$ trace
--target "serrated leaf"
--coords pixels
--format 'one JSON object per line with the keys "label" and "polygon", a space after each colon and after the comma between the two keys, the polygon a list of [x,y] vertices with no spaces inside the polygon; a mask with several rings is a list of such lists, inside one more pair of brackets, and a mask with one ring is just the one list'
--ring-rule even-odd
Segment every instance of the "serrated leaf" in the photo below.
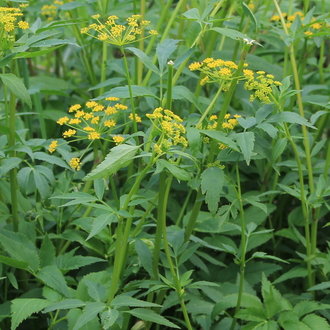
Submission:
{"label": "serrated leaf", "polygon": [[43,311],[43,313],[48,313],[56,310],[71,309],[81,307],[86,305],[86,303],[78,299],[64,299],[63,301],[57,302],[53,304],[48,305]]}
{"label": "serrated leaf", "polygon": [[18,98],[25,103],[31,108],[32,104],[30,96],[24,84],[22,79],[11,73],[6,73],[8,74],[0,74],[0,78],[5,86]]}
{"label": "serrated leaf", "polygon": [[123,167],[127,166],[129,162],[130,162],[137,152],[139,148],[138,146],[133,146],[125,144],[121,144],[111,149],[110,153],[106,156],[105,160],[101,163],[91,172],[82,180],[88,181],[96,179],[101,178],[107,177],[115,173]]}
{"label": "serrated leaf", "polygon": [[51,288],[62,294],[66,297],[70,297],[70,292],[63,275],[58,268],[54,265],[43,267],[40,271],[36,276],[38,278]]}
{"label": "serrated leaf", "polygon": [[214,139],[219,142],[223,143],[224,144],[230,148],[236,151],[240,151],[239,150],[236,144],[230,137],[226,136],[223,132],[211,130],[200,130],[200,132]]}
{"label": "serrated leaf", "polygon": [[93,302],[87,304],[82,313],[78,318],[73,328],[73,330],[78,330],[80,329],[86,324],[90,321],[96,318],[99,313],[105,308],[105,304],[98,302]]}
{"label": "serrated leaf", "polygon": [[205,196],[205,200],[211,213],[216,213],[222,190],[224,183],[224,174],[223,170],[217,167],[212,167],[205,169],[201,176],[201,188],[202,192]]}
{"label": "serrated leaf", "polygon": [[189,181],[191,178],[190,173],[176,165],[171,163],[166,160],[162,159],[158,159],[157,162],[157,168],[156,173],[162,172],[165,167],[176,179],[184,181]]}
{"label": "serrated leaf", "polygon": [[94,219],[93,222],[91,231],[86,239],[87,240],[88,240],[93,237],[99,233],[108,225],[116,221],[116,215],[114,214],[102,214]]}
{"label": "serrated leaf", "polygon": [[118,310],[112,309],[109,308],[108,310],[101,313],[100,317],[103,329],[105,330],[110,329],[110,328],[116,321],[120,314]]}
{"label": "serrated leaf", "polygon": [[310,315],[306,315],[302,320],[302,322],[312,329],[323,330],[328,330],[330,329],[330,325],[325,318],[319,316],[315,314],[308,314]]}
{"label": "serrated leaf", "polygon": [[251,259],[254,258],[266,259],[270,259],[285,263],[289,263],[288,262],[280,258],[270,255],[266,254],[268,253],[262,252],[255,252],[251,257]]}
{"label": "serrated leaf", "polygon": [[0,255],[0,263],[2,263],[8,265],[8,266],[20,269],[27,270],[29,265],[26,262],[18,260],[4,256]]}
{"label": "serrated leaf", "polygon": [[328,282],[323,282],[313,286],[308,289],[308,291],[312,291],[321,290],[329,289],[330,287],[330,281],[326,281]]}
{"label": "serrated leaf", "polygon": [[246,35],[236,30],[228,28],[223,28],[215,27],[210,29],[211,30],[215,31],[225,36],[235,40],[242,40],[248,38]]}
{"label": "serrated leaf", "polygon": [[275,284],[280,283],[289,279],[298,278],[304,278],[307,276],[307,272],[306,268],[298,267],[294,267],[296,268],[291,269],[277,278],[273,283]]}
{"label": "serrated leaf", "polygon": [[46,307],[49,303],[48,301],[44,299],[30,298],[20,298],[12,301],[11,310],[11,330],[15,330],[23,321],[33,314],[39,312]]}
{"label": "serrated leaf", "polygon": [[297,304],[294,307],[294,311],[298,316],[300,318],[305,315],[311,313],[315,311],[322,310],[330,310],[330,304],[321,304],[315,301],[310,301],[304,300],[306,301],[301,301]]}
{"label": "serrated leaf", "polygon": [[236,141],[242,153],[247,164],[248,166],[250,163],[250,159],[251,161],[252,154],[254,147],[255,136],[253,132],[241,132],[243,133],[238,133],[234,136],[236,136]]}
{"label": "serrated leaf", "polygon": [[161,305],[145,301],[137,299],[133,297],[126,295],[119,295],[114,298],[111,303],[111,306],[116,307],[161,307]]}
{"label": "serrated leaf", "polygon": [[180,329],[180,327],[179,327],[162,316],[158,314],[152,310],[141,308],[137,308],[126,312],[142,320],[166,326],[171,328],[175,328]]}

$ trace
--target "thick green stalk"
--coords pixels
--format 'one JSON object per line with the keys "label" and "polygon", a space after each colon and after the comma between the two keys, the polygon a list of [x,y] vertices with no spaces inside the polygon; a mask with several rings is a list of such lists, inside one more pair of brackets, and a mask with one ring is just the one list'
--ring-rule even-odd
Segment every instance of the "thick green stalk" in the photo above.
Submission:
{"label": "thick green stalk", "polygon": [[[14,94],[10,93],[10,97],[8,105],[9,124],[8,126],[9,128],[8,145],[11,150],[10,153],[11,158],[16,156],[16,151],[12,149],[14,149],[16,142],[16,98]],[[15,168],[10,171],[9,175],[10,179],[10,184],[11,204],[11,208],[13,225],[14,231],[18,231],[18,221],[19,223],[18,214],[18,201],[17,196],[18,192],[17,177],[17,169]]]}
{"label": "thick green stalk", "polygon": [[159,269],[158,269],[160,253],[162,237],[163,233],[167,228],[163,229],[164,223],[166,227],[166,213],[168,198],[169,193],[173,178],[173,176],[168,177],[165,171],[160,173],[159,184],[158,205],[157,212],[157,223],[155,239],[153,253],[152,262],[153,276],[154,280],[159,278]]}
{"label": "thick green stalk", "polygon": [[[108,50],[108,44],[105,42],[103,42],[102,47],[102,53],[101,66],[101,70],[100,83],[102,83],[106,80],[107,68]],[[104,87],[101,87],[99,91],[99,95],[102,95],[104,92]]]}
{"label": "thick green stalk", "polygon": [[[302,97],[301,92],[301,88],[295,55],[295,51],[293,43],[289,47],[289,56],[291,64],[294,79],[295,87],[297,91],[296,95],[298,108],[300,116],[305,118]],[[310,193],[314,193],[314,184],[313,171],[311,159],[310,143],[309,140],[307,127],[302,124],[303,142],[305,150],[306,160],[308,173],[308,177]],[[273,0],[274,4],[279,15],[280,16],[283,29],[286,35],[289,36],[289,33],[285,23],[283,15],[279,6],[277,0]]]}
{"label": "thick green stalk", "polygon": [[[117,292],[119,288],[120,279],[124,266],[130,231],[132,223],[132,217],[126,218],[126,224],[124,229],[124,218],[119,216],[118,221],[118,226],[116,232],[116,245],[114,267],[112,275],[111,285],[108,300],[108,302],[111,302]],[[120,211],[127,211],[130,202],[132,197],[138,191],[141,182],[149,170],[152,165],[153,160],[151,159],[148,165],[140,172],[135,181],[131,189],[126,198],[123,206]],[[134,209],[130,209],[131,215]]]}
{"label": "thick green stalk", "polygon": [[239,265],[240,263],[239,286],[238,295],[235,310],[235,314],[230,329],[233,330],[235,327],[237,320],[235,316],[239,312],[241,305],[242,298],[244,290],[244,283],[245,273],[246,261],[247,243],[246,228],[246,224],[242,198],[241,189],[240,177],[238,165],[236,162],[236,170],[237,198],[239,202],[240,218],[241,231],[240,254],[240,260]]}
{"label": "thick green stalk", "polygon": [[[307,260],[306,260],[308,275],[308,284],[310,288],[313,284],[313,277],[311,261],[313,248],[311,243],[310,222],[310,214],[304,183],[304,176],[302,164],[299,153],[298,148],[292,137],[289,129],[287,123],[283,123],[286,137],[289,141],[293,151],[297,166],[299,179],[300,191],[300,197],[301,203],[304,219],[304,223],[306,246],[306,252]],[[271,95],[271,98],[278,108],[281,113],[283,110],[282,106],[277,101],[273,95]]]}

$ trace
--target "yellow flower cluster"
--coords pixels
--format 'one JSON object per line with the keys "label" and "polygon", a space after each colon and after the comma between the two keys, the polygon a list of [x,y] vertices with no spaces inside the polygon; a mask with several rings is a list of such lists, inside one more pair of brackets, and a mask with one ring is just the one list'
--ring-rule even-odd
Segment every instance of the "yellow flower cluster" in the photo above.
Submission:
{"label": "yellow flower cluster", "polygon": [[245,89],[250,91],[254,91],[254,93],[250,95],[250,101],[252,102],[257,99],[264,103],[270,103],[271,101],[269,96],[272,92],[272,86],[278,86],[282,85],[281,82],[274,80],[274,76],[270,74],[267,74],[263,71],[257,71],[256,74],[251,70],[246,69],[242,71],[245,77],[246,81],[244,85]]}
{"label": "yellow flower cluster", "polygon": [[[312,18],[312,22],[309,24],[302,24],[302,26],[308,29],[303,33],[308,37],[309,37],[313,36],[316,31],[326,28],[328,29],[329,28],[329,24],[325,24],[327,23],[325,21],[321,22],[317,22],[315,18]],[[304,20],[305,16],[304,15],[301,11],[297,11],[290,15],[286,13],[282,13],[283,17],[285,21],[286,28],[290,28],[292,24],[296,19],[298,17],[302,20]],[[275,22],[280,22],[280,16],[278,15],[273,15],[270,20],[270,21]]]}
{"label": "yellow flower cluster", "polygon": [[189,68],[192,72],[197,70],[203,73],[205,76],[200,82],[201,85],[205,85],[206,83],[219,82],[225,82],[229,83],[232,80],[235,73],[238,68],[237,64],[232,61],[227,61],[220,59],[207,58],[200,62],[196,62],[189,64]]}
{"label": "yellow flower cluster", "polygon": [[[92,100],[87,102],[83,105],[79,104],[75,104],[69,107],[68,112],[69,114],[58,119],[56,124],[68,126],[68,129],[63,132],[63,139],[74,137],[74,141],[84,140],[87,139],[90,143],[101,139],[113,142],[117,145],[123,142],[126,139],[120,135],[111,135],[112,130],[119,127],[117,123],[121,116],[122,111],[127,110],[127,106],[118,102],[120,99],[117,97],[109,97],[105,99],[106,105],[97,102]],[[70,161],[70,166],[76,170],[80,169],[80,158],[75,158]],[[58,141],[54,140],[49,144],[48,151],[52,154],[58,146]],[[132,113],[127,116],[132,121],[141,122],[141,117],[135,114],[135,117]],[[122,124],[121,127],[126,124]]]}
{"label": "yellow flower cluster", "polygon": [[14,33],[16,28],[20,29],[25,30],[29,28],[29,23],[23,20],[22,19],[23,14],[22,9],[28,6],[26,4],[22,4],[18,7],[0,7],[0,24],[1,44],[0,48],[3,50],[8,49],[15,40]]}
{"label": "yellow flower cluster", "polygon": [[41,9],[41,15],[45,16],[49,22],[55,19],[57,15],[59,7],[65,3],[71,2],[74,0],[66,0],[62,1],[60,0],[54,0],[52,4],[48,5],[43,5]]}
{"label": "yellow flower cluster", "polygon": [[183,121],[179,116],[175,114],[170,110],[159,107],[154,110],[152,114],[145,115],[153,122],[154,126],[158,131],[160,136],[156,143],[154,145],[154,151],[158,154],[162,154],[167,151],[171,147],[176,145],[180,145],[184,147],[188,147],[188,142],[185,136],[186,130],[182,123]]}
{"label": "yellow flower cluster", "polygon": [[120,19],[114,15],[109,16],[105,21],[101,22],[99,14],[91,16],[98,22],[90,25],[81,29],[81,34],[86,34],[94,38],[114,45],[121,46],[140,40],[144,39],[153,35],[158,35],[157,31],[153,30],[149,30],[147,36],[143,35],[145,30],[150,24],[150,21],[144,20],[141,15],[133,15],[127,18],[125,24],[119,24],[116,22]]}
{"label": "yellow flower cluster", "polygon": [[80,158],[75,158],[77,157],[73,158],[69,161],[69,166],[70,164],[71,168],[77,170],[77,171],[80,170],[81,166],[80,161],[81,163]]}
{"label": "yellow flower cluster", "polygon": [[[222,84],[222,90],[227,90],[229,86],[230,82],[237,73],[238,65],[232,61],[227,61],[220,59],[207,58],[203,60],[204,61],[191,63],[188,68],[192,71],[201,71],[205,76],[200,82],[201,85],[208,83],[216,82]],[[255,72],[251,69],[247,69],[248,64],[244,62],[243,74],[237,78],[241,81],[246,81],[244,85],[245,88],[250,91],[254,91],[254,94],[250,98],[251,102],[256,98],[265,103],[270,103],[269,95],[272,91],[272,86],[280,86],[281,82],[274,80],[274,75],[267,74],[263,71],[259,71]]]}

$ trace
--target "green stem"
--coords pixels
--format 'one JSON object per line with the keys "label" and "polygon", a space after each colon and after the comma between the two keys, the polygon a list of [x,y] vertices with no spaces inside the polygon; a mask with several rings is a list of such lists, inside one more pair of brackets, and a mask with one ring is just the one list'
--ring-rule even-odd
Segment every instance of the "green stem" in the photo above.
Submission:
{"label": "green stem", "polygon": [[198,128],[202,123],[203,121],[209,113],[213,108],[222,90],[224,83],[225,82],[222,82],[217,92],[214,96],[213,98],[206,109],[196,125]]}
{"label": "green stem", "polygon": [[247,247],[246,226],[245,217],[242,198],[241,189],[240,177],[238,165],[236,162],[236,173],[237,189],[236,194],[237,192],[237,198],[239,202],[241,232],[241,236],[240,249],[241,253],[240,258],[240,272],[239,287],[237,301],[235,309],[235,314],[230,329],[233,330],[235,327],[237,319],[236,320],[236,315],[240,310],[242,298],[244,290],[244,280],[245,276],[246,258]]}
{"label": "green stem", "polygon": [[155,239],[152,262],[153,274],[154,279],[159,279],[159,272],[158,268],[160,253],[162,236],[165,229],[163,228],[164,224],[166,228],[166,213],[168,198],[169,193],[173,178],[173,176],[167,177],[166,171],[160,172],[159,185],[158,205],[157,214],[157,223]]}
{"label": "green stem", "polygon": [[[119,284],[121,276],[125,261],[128,242],[131,227],[132,223],[132,217],[126,218],[126,224],[124,229],[124,218],[119,216],[118,221],[118,226],[116,232],[116,245],[114,266],[111,283],[110,291],[108,301],[110,303],[119,289]],[[140,172],[127,196],[123,205],[120,211],[127,211],[130,202],[132,198],[139,188],[142,180],[145,176],[149,170],[152,165],[153,161],[152,158],[148,165]],[[130,213],[132,214],[134,209],[130,209]]]}
{"label": "green stem", "polygon": [[198,215],[200,211],[201,206],[203,202],[202,193],[200,188],[196,194],[196,196],[193,208],[190,215],[187,226],[186,225],[184,236],[184,240],[187,241],[189,240],[191,235],[193,231],[194,230]]}
{"label": "green stem", "polygon": [[[135,118],[136,112],[133,96],[131,80],[127,59],[124,49],[121,46],[121,53],[122,51],[124,65],[128,87],[130,99],[130,102],[132,110],[133,118]],[[137,131],[137,122],[134,120],[132,120],[133,124],[133,132],[136,133]]]}
{"label": "green stem", "polygon": [[[101,68],[101,74],[100,83],[102,83],[106,80],[107,68],[108,50],[108,44],[104,42],[102,45],[102,51]],[[99,91],[99,95],[102,95],[104,92],[104,87],[101,87]]]}
{"label": "green stem", "polygon": [[162,220],[162,226],[161,224],[162,230],[163,242],[165,254],[167,259],[171,274],[173,279],[173,283],[179,299],[183,314],[187,329],[190,330],[193,330],[190,320],[185,303],[183,295],[184,295],[184,290],[181,286],[179,277],[175,266],[172,260],[171,254],[167,237],[166,222],[166,209],[167,205],[168,197],[173,176],[172,175],[166,179],[166,181],[162,203],[163,204],[161,220]]}

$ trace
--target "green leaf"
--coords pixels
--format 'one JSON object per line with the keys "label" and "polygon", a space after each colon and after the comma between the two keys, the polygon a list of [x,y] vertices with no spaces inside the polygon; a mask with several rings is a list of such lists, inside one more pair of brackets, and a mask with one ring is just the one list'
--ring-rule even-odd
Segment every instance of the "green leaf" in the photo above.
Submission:
{"label": "green leaf", "polygon": [[122,295],[117,296],[112,300],[111,305],[111,306],[116,307],[161,307],[161,305],[145,301],[137,299],[133,297],[126,295],[122,294]]}
{"label": "green leaf", "polygon": [[65,279],[63,275],[58,268],[54,265],[50,265],[43,268],[40,270],[40,272],[35,276],[45,283],[45,285],[46,285],[62,294],[66,297],[70,297],[70,291],[66,283]]}
{"label": "green leaf", "polygon": [[49,303],[48,301],[43,299],[29,298],[20,298],[12,301],[11,310],[11,330],[15,330],[23,321],[33,314],[39,312],[46,307]]}
{"label": "green leaf", "polygon": [[288,262],[280,258],[270,255],[266,254],[268,253],[262,252],[255,252],[251,257],[251,259],[255,258],[266,259],[270,259],[285,263],[289,263]]}
{"label": "green leaf", "polygon": [[107,177],[115,173],[122,168],[127,166],[132,160],[139,148],[138,146],[133,146],[125,144],[121,144],[111,149],[110,153],[106,157],[104,161],[100,164],[82,180],[88,181],[96,179],[101,178]]}
{"label": "green leaf", "polygon": [[110,327],[114,325],[120,314],[118,310],[108,308],[108,310],[104,311],[105,312],[101,313],[100,317],[103,329],[105,330],[110,329]]}
{"label": "green leaf", "polygon": [[201,175],[201,188],[202,192],[205,196],[205,200],[211,213],[216,213],[221,194],[225,179],[223,170],[217,167],[210,167],[205,170]]}
{"label": "green leaf", "polygon": [[289,310],[293,309],[292,308],[290,304],[287,300],[283,298],[279,291],[275,289],[273,285],[268,281],[266,277],[263,272],[262,277],[262,294],[266,311],[267,315],[267,318],[271,318],[275,315],[283,311]]}
{"label": "green leaf", "polygon": [[[108,97],[114,97],[125,98],[129,98],[130,96],[129,89],[127,85],[126,86],[116,87],[96,98],[93,100],[102,100]],[[140,97],[144,96],[145,97],[152,97],[157,98],[157,96],[152,92],[148,88],[136,85],[132,85],[131,87],[132,91],[132,96],[135,97]]]}
{"label": "green leaf", "polygon": [[40,258],[40,266],[42,267],[54,264],[55,262],[56,252],[55,248],[53,244],[49,238],[47,234],[46,234],[43,239],[39,254]]}
{"label": "green leaf", "polygon": [[138,57],[145,66],[152,71],[157,74],[160,75],[160,72],[158,68],[153,64],[152,59],[139,49],[134,47],[127,47],[126,49],[128,50]]}
{"label": "green leaf", "polygon": [[220,34],[235,40],[242,40],[248,38],[246,35],[236,30],[228,28],[224,28],[214,27],[214,28],[209,29],[217,32]]}
{"label": "green leaf", "polygon": [[255,136],[253,132],[241,132],[243,133],[238,133],[235,135],[236,139],[236,141],[242,153],[247,164],[248,165],[249,165],[254,147]]}
{"label": "green leaf", "polygon": [[93,303],[88,303],[84,309],[83,313],[79,316],[73,328],[73,330],[78,330],[80,329],[86,324],[90,321],[96,318],[99,313],[104,310],[105,306],[105,304],[100,302],[91,302]]}
{"label": "green leaf", "polygon": [[157,165],[157,169],[155,173],[157,173],[161,172],[165,168],[176,178],[179,180],[185,181],[189,181],[191,178],[190,173],[176,165],[171,163],[166,160],[162,159],[158,159],[156,163]]}
{"label": "green leaf", "polygon": [[108,213],[109,214],[102,214],[94,219],[91,231],[86,239],[87,240],[88,240],[93,237],[99,233],[108,225],[116,221],[116,216],[117,215]]}
{"label": "green leaf", "polygon": [[53,304],[48,305],[43,311],[43,313],[48,313],[56,310],[71,309],[81,307],[86,305],[86,303],[78,299],[64,299],[63,301],[57,302]]}
{"label": "green leaf", "polygon": [[182,14],[183,16],[190,20],[201,20],[201,17],[199,12],[197,8],[193,8],[188,10]]}
{"label": "green leaf", "polygon": [[65,168],[70,169],[70,168],[65,161],[58,157],[53,155],[50,155],[44,152],[34,152],[33,155],[35,159],[44,161],[50,164],[54,164],[61,167]]}
{"label": "green leaf", "polygon": [[170,39],[165,39],[164,41],[157,45],[156,49],[156,53],[158,60],[160,71],[162,74],[171,54],[174,52],[177,47],[180,40]]}
{"label": "green leaf", "polygon": [[227,136],[223,133],[218,131],[210,130],[200,130],[201,133],[206,135],[214,139],[219,142],[220,142],[224,144],[230,148],[236,151],[240,151],[239,150],[236,144],[231,138]]}
{"label": "green leaf", "polygon": [[308,291],[312,291],[321,290],[329,289],[330,287],[330,281],[326,281],[328,282],[323,282],[319,284],[313,286],[308,289]]}
{"label": "green leaf", "polygon": [[6,158],[0,161],[0,177],[4,176],[7,173],[11,170],[18,167],[18,166],[22,161],[22,159],[17,157],[9,157],[11,158]]}
{"label": "green leaf", "polygon": [[30,96],[23,82],[23,80],[19,78],[15,75],[11,73],[6,73],[8,74],[0,74],[0,78],[5,86],[18,98],[25,103],[31,108],[32,104]]}
{"label": "green leaf", "polygon": [[289,279],[296,278],[304,278],[307,276],[307,272],[306,268],[298,267],[296,267],[291,269],[277,278],[276,279],[273,283],[275,284],[280,283]]}
{"label": "green leaf", "polygon": [[276,123],[280,122],[285,122],[295,124],[303,125],[312,128],[316,129],[315,128],[310,122],[298,114],[293,112],[285,111],[280,113],[279,113],[272,116],[266,121],[269,122],[276,122]]}
{"label": "green leaf", "polygon": [[37,250],[33,242],[26,237],[23,233],[17,233],[5,230],[6,229],[1,229],[0,234],[0,243],[5,251],[13,258],[17,260],[17,261],[21,261],[28,264],[33,271],[37,271],[39,264],[39,258]]}
{"label": "green leaf", "polygon": [[140,261],[143,267],[149,274],[151,276],[153,275],[152,266],[152,255],[149,249],[145,243],[141,240],[140,239],[136,239],[135,242],[135,248]]}
{"label": "green leaf", "polygon": [[330,329],[330,325],[325,318],[323,318],[315,314],[309,314],[302,319],[303,324],[304,323],[313,330],[328,330]]}
{"label": "green leaf", "polygon": [[4,256],[0,255],[0,263],[2,263],[14,268],[26,270],[28,269],[28,263]]}
{"label": "green leaf", "polygon": [[300,318],[305,315],[311,313],[315,311],[322,310],[330,310],[330,305],[328,304],[321,304],[315,301],[310,301],[304,300],[306,301],[301,301],[297,304],[294,307],[294,311],[298,316]]}
{"label": "green leaf", "polygon": [[180,327],[179,327],[162,316],[158,314],[152,310],[141,308],[137,308],[126,312],[142,320],[146,321],[151,322],[169,327],[174,328],[180,329]]}
{"label": "green leaf", "polygon": [[255,16],[251,10],[245,2],[242,3],[244,13],[248,16],[249,16],[251,20],[253,23],[255,31],[257,32],[258,28],[258,24],[257,20]]}
{"label": "green leaf", "polygon": [[76,250],[73,250],[69,252],[68,253],[59,255],[56,260],[56,264],[58,268],[65,271],[77,269],[95,263],[100,262],[104,262],[105,260],[100,258],[91,256],[73,255],[75,251]]}

